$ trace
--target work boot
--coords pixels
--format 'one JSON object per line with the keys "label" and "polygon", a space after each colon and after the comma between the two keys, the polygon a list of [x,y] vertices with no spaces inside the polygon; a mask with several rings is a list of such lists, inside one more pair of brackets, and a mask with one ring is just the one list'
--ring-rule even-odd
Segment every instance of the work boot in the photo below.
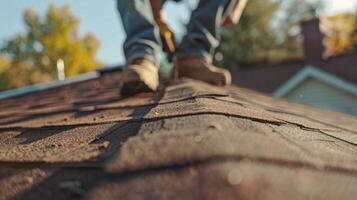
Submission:
{"label": "work boot", "polygon": [[147,59],[143,58],[140,58],[135,60],[127,66],[123,73],[124,80],[123,81],[123,85],[121,89],[121,94],[124,96],[129,96],[144,92],[152,92],[156,91],[159,85],[159,79],[158,68],[155,63]]}
{"label": "work boot", "polygon": [[184,77],[186,77],[199,80],[215,85],[219,86],[223,86],[231,84],[231,75],[229,71],[221,68],[216,67],[211,64],[208,63],[205,59],[196,57],[192,57],[187,58],[175,58],[175,67],[176,73],[179,78]]}

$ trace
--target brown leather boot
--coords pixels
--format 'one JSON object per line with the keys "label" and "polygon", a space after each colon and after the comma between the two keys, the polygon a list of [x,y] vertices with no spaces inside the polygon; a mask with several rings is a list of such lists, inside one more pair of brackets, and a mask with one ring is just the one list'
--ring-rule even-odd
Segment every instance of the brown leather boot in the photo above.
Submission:
{"label": "brown leather boot", "polygon": [[175,58],[175,69],[178,77],[186,77],[203,81],[214,85],[223,86],[231,84],[231,75],[229,71],[221,68],[216,67],[211,64],[208,63],[204,58],[191,57],[187,58]]}
{"label": "brown leather boot", "polygon": [[121,89],[121,94],[124,96],[129,96],[144,92],[152,92],[156,91],[159,85],[159,79],[158,68],[155,63],[147,59],[143,58],[140,58],[135,60],[124,70],[123,75],[124,79],[123,81],[123,85]]}

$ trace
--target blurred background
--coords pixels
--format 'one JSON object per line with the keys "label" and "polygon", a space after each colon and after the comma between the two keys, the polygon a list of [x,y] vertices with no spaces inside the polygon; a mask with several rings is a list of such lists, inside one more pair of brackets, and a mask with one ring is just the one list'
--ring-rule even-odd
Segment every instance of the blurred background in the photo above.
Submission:
{"label": "blurred background", "polygon": [[[249,0],[239,24],[222,30],[222,41],[214,56],[215,64],[230,69],[235,84],[286,99],[357,116],[357,0]],[[122,47],[125,37],[116,8],[116,0],[91,0],[81,1],[59,0],[2,0],[0,11],[0,91],[13,89],[54,80],[60,80],[110,66],[120,66],[125,63]],[[195,8],[197,0],[188,0],[181,3],[168,2],[164,9],[169,13],[168,20],[178,39],[183,37],[190,12]]]}

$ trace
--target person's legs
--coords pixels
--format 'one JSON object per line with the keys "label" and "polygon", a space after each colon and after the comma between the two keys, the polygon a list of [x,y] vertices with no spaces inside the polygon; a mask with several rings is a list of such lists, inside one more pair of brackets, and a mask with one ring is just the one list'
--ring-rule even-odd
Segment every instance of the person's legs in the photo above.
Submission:
{"label": "person's legs", "polygon": [[117,5],[122,21],[123,26],[126,33],[126,39],[124,43],[124,51],[127,63],[131,63],[135,59],[143,57],[155,62],[156,51],[160,50],[161,43],[160,38],[159,31],[154,20],[151,8],[150,0],[118,0]]}
{"label": "person's legs", "polygon": [[175,66],[178,72],[178,77],[188,77],[201,80],[207,82],[217,85],[225,85],[230,84],[231,80],[230,74],[227,70],[221,69],[211,65],[212,59],[212,54],[214,50],[219,44],[219,35],[218,30],[221,25],[222,18],[230,4],[236,0],[200,0],[197,8],[192,14],[191,19],[187,27],[187,33],[179,46],[176,58]]}
{"label": "person's legs", "polygon": [[178,49],[177,57],[185,57],[190,56],[203,57],[207,59],[207,60],[211,60],[211,55],[213,51],[219,44],[219,36],[218,29],[220,28],[223,15],[230,4],[234,0],[200,0],[198,6],[193,12],[189,23],[187,26],[187,33]]}
{"label": "person's legs", "polygon": [[150,0],[118,0],[117,3],[118,9],[122,20],[123,26],[127,36],[123,46],[127,64],[124,72],[123,73],[123,85],[121,89],[121,94],[127,96],[136,94],[142,92],[147,92],[154,91],[158,88],[159,82],[158,67],[156,61],[156,51],[161,50],[161,43],[158,29],[154,20]]}

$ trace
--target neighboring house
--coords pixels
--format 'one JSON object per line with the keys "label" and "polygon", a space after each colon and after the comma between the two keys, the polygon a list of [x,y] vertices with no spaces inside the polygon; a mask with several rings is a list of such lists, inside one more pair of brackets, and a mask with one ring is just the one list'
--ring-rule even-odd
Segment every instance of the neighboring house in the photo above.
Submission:
{"label": "neighboring house", "polygon": [[273,94],[274,96],[281,97],[294,101],[328,109],[340,112],[349,113],[347,114],[357,115],[357,85],[343,80],[337,77],[312,66],[306,66],[276,90]]}
{"label": "neighboring house", "polygon": [[294,61],[287,61],[269,66],[257,66],[247,70],[233,71],[234,84],[267,93],[293,101],[328,109],[353,115],[357,115],[357,54],[348,54],[327,58],[323,58],[324,50],[324,36],[319,27],[319,19],[315,19],[302,23],[303,34],[304,38],[304,45],[305,59]]}

